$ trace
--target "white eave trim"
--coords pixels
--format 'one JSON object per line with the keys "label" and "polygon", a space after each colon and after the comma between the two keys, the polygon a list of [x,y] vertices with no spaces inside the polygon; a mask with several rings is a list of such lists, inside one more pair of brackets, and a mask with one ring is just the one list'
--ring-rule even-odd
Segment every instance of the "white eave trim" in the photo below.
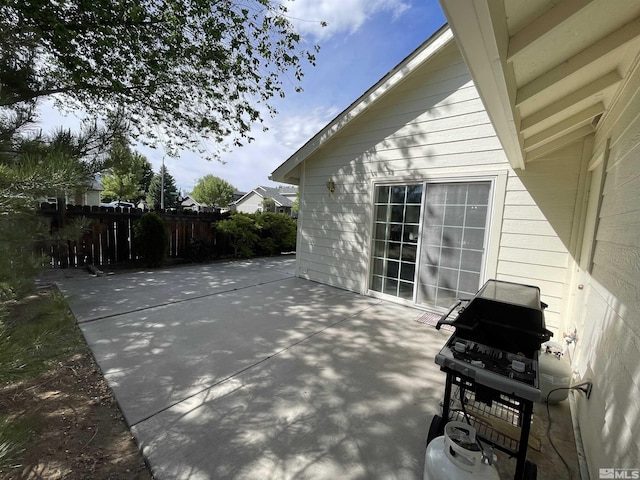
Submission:
{"label": "white eave trim", "polygon": [[341,130],[369,108],[422,64],[436,54],[454,38],[452,31],[445,25],[436,32],[424,43],[335,118],[283,163],[273,171],[269,178],[273,181],[286,183],[286,175],[326,143]]}
{"label": "white eave trim", "polygon": [[[506,62],[508,43],[504,13],[495,10],[503,7],[500,3],[489,0],[475,0],[471,2],[456,0],[440,0],[441,5],[485,107],[509,161],[514,169],[524,169],[524,156],[518,133],[518,123],[511,98],[515,93],[515,87],[512,76],[508,74],[508,66]],[[498,44],[502,38],[505,44]]]}
{"label": "white eave trim", "polygon": [[233,203],[237,204],[236,205],[241,203],[247,198],[251,195],[255,194],[262,198],[264,198],[264,196],[258,193],[257,190],[258,189],[255,189],[249,192],[248,192]]}

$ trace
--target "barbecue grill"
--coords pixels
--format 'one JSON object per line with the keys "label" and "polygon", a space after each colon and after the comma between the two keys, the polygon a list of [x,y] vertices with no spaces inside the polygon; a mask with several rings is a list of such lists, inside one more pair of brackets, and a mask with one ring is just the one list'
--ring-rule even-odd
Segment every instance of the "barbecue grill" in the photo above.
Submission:
{"label": "barbecue grill", "polygon": [[517,459],[514,479],[536,479],[537,466],[526,460],[527,447],[534,402],[541,399],[538,375],[538,354],[541,345],[553,335],[545,328],[544,309],[547,305],[540,301],[540,291],[538,287],[489,279],[471,299],[458,301],[441,317],[436,328],[448,325],[455,328],[455,332],[436,356],[435,361],[447,375],[442,414],[434,417],[429,431],[428,442],[441,434],[447,421],[466,421],[475,427],[481,440]]}

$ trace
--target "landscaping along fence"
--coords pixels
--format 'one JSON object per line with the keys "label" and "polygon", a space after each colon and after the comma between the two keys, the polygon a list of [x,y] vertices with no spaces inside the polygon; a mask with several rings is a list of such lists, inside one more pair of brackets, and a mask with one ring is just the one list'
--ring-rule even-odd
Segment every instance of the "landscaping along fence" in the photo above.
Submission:
{"label": "landscaping along fence", "polygon": [[[55,268],[78,267],[89,265],[102,266],[135,264],[138,258],[133,240],[133,224],[145,213],[140,209],[67,205],[65,209],[58,209],[56,204],[42,203],[38,212],[50,232],[54,232],[62,225],[67,225],[82,216],[90,221],[89,231],[78,241],[65,241],[55,245],[42,248],[40,252],[46,263]],[[191,258],[190,246],[191,240],[200,240],[212,245],[216,244],[214,224],[226,216],[225,214],[184,211],[158,213],[165,223],[169,240],[168,258]]]}

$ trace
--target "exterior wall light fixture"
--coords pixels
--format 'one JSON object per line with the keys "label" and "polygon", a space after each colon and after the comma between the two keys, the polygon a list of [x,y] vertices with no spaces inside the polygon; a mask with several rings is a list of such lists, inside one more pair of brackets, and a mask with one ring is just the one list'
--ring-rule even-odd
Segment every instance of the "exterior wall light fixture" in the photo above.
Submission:
{"label": "exterior wall light fixture", "polygon": [[327,182],[326,181],[326,186],[328,190],[330,193],[334,193],[335,191],[335,181],[334,183],[333,179],[329,178]]}

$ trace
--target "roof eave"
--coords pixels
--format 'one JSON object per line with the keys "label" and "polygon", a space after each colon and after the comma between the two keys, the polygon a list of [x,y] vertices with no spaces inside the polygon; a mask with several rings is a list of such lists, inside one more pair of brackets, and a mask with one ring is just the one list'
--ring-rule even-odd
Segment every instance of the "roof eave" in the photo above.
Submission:
{"label": "roof eave", "polygon": [[272,172],[269,178],[273,181],[287,183],[292,183],[292,179],[288,174],[323,146],[339,132],[369,108],[419,66],[436,54],[454,39],[453,34],[446,24],[419,47],[336,117],[284,162]]}
{"label": "roof eave", "polygon": [[491,2],[487,0],[477,0],[471,3],[454,0],[439,0],[484,105],[512,167],[516,169],[524,169],[524,155],[519,133],[519,122],[512,99],[516,91],[513,75],[505,61],[504,50],[508,48],[509,37],[504,19],[504,8],[501,2]]}

